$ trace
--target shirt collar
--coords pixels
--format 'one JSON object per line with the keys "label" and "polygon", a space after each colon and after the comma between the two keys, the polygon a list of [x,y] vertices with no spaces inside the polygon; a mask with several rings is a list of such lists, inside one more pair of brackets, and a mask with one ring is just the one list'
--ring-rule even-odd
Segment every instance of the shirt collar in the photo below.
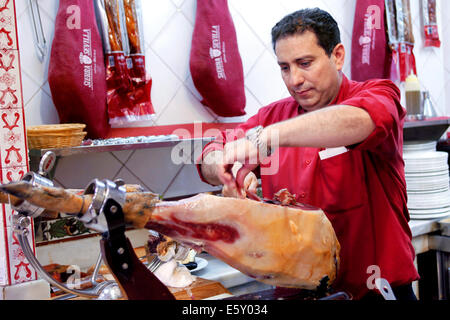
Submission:
{"label": "shirt collar", "polygon": [[339,103],[340,101],[344,100],[345,95],[347,91],[348,85],[349,87],[349,81],[347,77],[342,73],[342,79],[339,91],[335,98],[334,99],[329,105],[335,105]]}

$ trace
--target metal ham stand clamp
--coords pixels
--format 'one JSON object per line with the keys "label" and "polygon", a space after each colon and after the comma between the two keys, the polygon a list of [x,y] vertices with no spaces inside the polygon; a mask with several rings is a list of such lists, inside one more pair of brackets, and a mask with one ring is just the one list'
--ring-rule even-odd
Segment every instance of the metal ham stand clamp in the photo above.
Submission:
{"label": "metal ham stand clamp", "polygon": [[[41,278],[47,281],[54,287],[67,293],[67,294],[60,298],[68,298],[78,296],[88,298],[97,298],[105,288],[116,284],[110,280],[98,284],[95,280],[101,260],[101,256],[97,262],[96,270],[92,277],[93,288],[81,290],[74,288],[74,286],[68,286],[56,280],[44,269],[35,256],[33,251],[28,241],[27,237],[29,233],[28,228],[31,223],[31,218],[36,218],[40,216],[45,209],[35,206],[25,200],[22,202],[12,207],[17,213],[13,218],[13,229],[25,256],[30,263],[37,272]],[[30,183],[34,186],[48,186],[53,187],[54,183],[46,177],[48,173],[52,168],[56,160],[56,156],[53,152],[49,151],[42,158],[39,165],[39,173],[29,172],[22,178],[22,181],[26,181]]]}
{"label": "metal ham stand clamp", "polygon": [[125,235],[125,222],[122,207],[125,202],[126,191],[124,187],[111,181],[94,179],[85,190],[85,194],[93,194],[92,202],[87,213],[78,218],[85,223],[86,227],[102,232],[102,239],[100,242],[101,251],[107,265],[112,273],[125,297],[130,300],[175,300],[175,298],[165,285],[151,272],[147,268],[137,257],[129,240]]}
{"label": "metal ham stand clamp", "polygon": [[[101,181],[95,179],[89,184],[84,193],[87,194],[94,193],[94,198],[87,214],[79,218],[90,228],[102,232],[102,240],[100,241],[101,251],[91,278],[92,288],[80,290],[57,281],[44,269],[35,256],[27,238],[29,233],[28,228],[31,223],[31,218],[38,218],[45,209],[33,205],[25,200],[12,208],[18,213],[13,216],[13,229],[16,234],[20,245],[26,258],[38,273],[40,277],[48,282],[53,286],[68,294],[55,298],[59,300],[77,297],[106,300],[123,298],[123,294],[129,299],[136,299],[171,300],[175,299],[168,289],[142,263],[137,257],[129,241],[124,234],[125,226],[122,209],[125,198],[125,190],[120,182],[115,183],[107,180]],[[48,186],[53,187],[54,183],[46,177],[56,161],[55,153],[48,151],[42,158],[39,165],[39,173],[29,172],[21,179],[30,183],[34,186]],[[102,255],[117,281],[111,281],[97,282],[98,271],[102,261]]]}

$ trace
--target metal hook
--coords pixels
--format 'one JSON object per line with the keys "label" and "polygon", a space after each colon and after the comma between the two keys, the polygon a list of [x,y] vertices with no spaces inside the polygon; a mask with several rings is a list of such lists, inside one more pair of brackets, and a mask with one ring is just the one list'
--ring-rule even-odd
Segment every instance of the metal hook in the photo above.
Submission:
{"label": "metal hook", "polygon": [[39,6],[36,0],[29,0],[33,27],[35,35],[36,43],[35,45],[37,50],[38,58],[42,63],[47,53],[47,47],[43,29],[40,13]]}

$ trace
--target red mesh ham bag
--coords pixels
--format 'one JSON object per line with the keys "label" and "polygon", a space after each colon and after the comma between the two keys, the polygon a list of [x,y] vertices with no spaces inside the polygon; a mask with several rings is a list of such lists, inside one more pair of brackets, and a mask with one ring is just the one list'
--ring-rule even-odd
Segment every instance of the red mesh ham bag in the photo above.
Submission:
{"label": "red mesh ham bag", "polygon": [[384,8],[384,0],[357,0],[356,5],[352,41],[352,57],[351,61],[352,79],[358,81],[363,81],[376,78],[389,78],[391,62],[391,56],[386,36]]}
{"label": "red mesh ham bag", "polygon": [[190,57],[190,69],[194,85],[202,96],[202,104],[208,107],[218,115],[224,117],[232,117],[245,115],[245,106],[246,102],[242,61],[239,53],[235,28],[228,7],[227,0],[197,0],[196,18],[192,41]]}
{"label": "red mesh ham bag", "polygon": [[55,23],[55,32],[51,52],[48,74],[49,84],[53,100],[59,116],[61,123],[85,123],[89,138],[103,138],[107,135],[109,128],[106,101],[106,90],[105,69],[102,42],[97,27],[93,4],[92,0],[60,0]]}

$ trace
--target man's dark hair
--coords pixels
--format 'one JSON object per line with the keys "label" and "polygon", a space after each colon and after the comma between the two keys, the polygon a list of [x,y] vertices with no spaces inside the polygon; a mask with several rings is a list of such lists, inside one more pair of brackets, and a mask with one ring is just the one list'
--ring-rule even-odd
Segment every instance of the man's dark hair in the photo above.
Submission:
{"label": "man's dark hair", "polygon": [[301,9],[286,16],[275,25],[272,29],[272,42],[273,48],[275,51],[276,42],[280,39],[297,34],[301,34],[306,31],[314,32],[318,40],[318,45],[322,47],[328,56],[332,56],[331,55],[335,46],[341,42],[340,37],[340,32],[337,23],[331,15],[327,12],[318,8],[309,8],[305,9]]}

